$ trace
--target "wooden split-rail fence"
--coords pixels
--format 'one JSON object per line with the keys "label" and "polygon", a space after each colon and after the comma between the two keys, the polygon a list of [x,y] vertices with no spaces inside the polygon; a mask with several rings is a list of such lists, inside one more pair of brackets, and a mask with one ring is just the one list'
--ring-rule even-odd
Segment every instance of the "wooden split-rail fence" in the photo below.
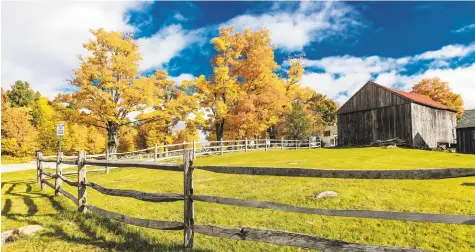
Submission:
{"label": "wooden split-rail fence", "polygon": [[[63,195],[71,200],[78,206],[78,210],[83,213],[90,211],[101,216],[131,225],[163,230],[184,230],[184,250],[192,250],[194,245],[194,234],[197,233],[215,237],[262,242],[279,245],[291,246],[315,249],[323,251],[422,251],[413,248],[381,246],[375,245],[350,243],[342,241],[316,237],[310,235],[290,232],[249,227],[225,227],[201,224],[195,224],[194,201],[213,203],[245,207],[271,209],[289,212],[333,216],[420,222],[441,223],[467,225],[475,225],[475,216],[465,215],[363,210],[339,210],[302,207],[279,203],[263,201],[239,199],[196,194],[193,188],[194,183],[193,170],[200,169],[219,173],[277,176],[328,178],[368,179],[440,179],[460,177],[475,176],[475,169],[471,168],[429,169],[404,170],[334,170],[264,167],[204,166],[195,166],[193,162],[195,156],[194,149],[184,149],[183,164],[172,164],[143,161],[100,160],[90,159],[83,150],[73,159],[66,158],[60,153],[54,158],[44,158],[41,152],[37,152],[37,180],[43,190],[47,185],[55,190],[55,195]],[[134,167],[164,170],[183,173],[184,183],[183,193],[153,193],[129,190],[106,188],[98,184],[87,181],[87,166]],[[143,219],[137,218],[106,210],[88,203],[87,196],[87,188],[91,188],[105,195],[135,198],[134,199],[151,202],[165,202],[184,201],[184,222]],[[77,165],[77,172],[67,174],[62,172],[62,164]],[[51,162],[56,163],[56,173],[46,172],[43,167],[43,162]],[[78,189],[77,196],[63,189],[63,182]],[[77,175],[77,181],[70,180],[67,175]],[[48,181],[47,177],[54,179],[54,183]]]}
{"label": "wooden split-rail fence", "polygon": [[[88,155],[89,158],[116,159],[148,159],[156,161],[183,157],[183,151],[186,149],[192,149],[195,157],[216,154],[221,154],[240,151],[245,152],[257,150],[262,150],[267,151],[273,149],[278,149],[282,150],[286,149],[299,149],[320,148],[322,145],[320,139],[313,140],[309,139],[302,140],[268,139],[258,139],[248,140],[247,138],[242,140],[227,140],[202,142],[196,141],[173,144],[161,145],[155,144],[154,146],[147,148],[133,151],[116,153],[107,153],[102,154]],[[57,156],[49,156],[46,158],[53,158]]]}

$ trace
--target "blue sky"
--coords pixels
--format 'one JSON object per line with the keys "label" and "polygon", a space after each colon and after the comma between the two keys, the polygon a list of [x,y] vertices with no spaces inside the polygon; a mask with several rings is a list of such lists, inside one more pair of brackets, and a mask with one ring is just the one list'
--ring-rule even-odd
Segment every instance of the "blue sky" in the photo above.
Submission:
{"label": "blue sky", "polygon": [[276,59],[285,71],[287,58],[304,54],[305,70],[302,85],[310,87],[333,98],[341,105],[370,78],[381,84],[407,90],[422,78],[437,76],[450,83],[453,90],[462,94],[467,108],[475,108],[475,2],[153,2],[59,2],[47,3],[3,2],[2,7],[2,87],[8,87],[17,79],[25,79],[45,95],[54,96],[57,92],[67,90],[65,79],[70,78],[72,68],[77,67],[76,55],[85,53],[81,45],[90,38],[88,29],[102,27],[106,29],[133,32],[140,46],[143,59],[140,70],[146,74],[163,67],[178,81],[210,73],[210,60],[215,53],[209,39],[218,34],[219,27],[233,25],[239,30],[264,27],[270,30],[273,44],[277,46]]}

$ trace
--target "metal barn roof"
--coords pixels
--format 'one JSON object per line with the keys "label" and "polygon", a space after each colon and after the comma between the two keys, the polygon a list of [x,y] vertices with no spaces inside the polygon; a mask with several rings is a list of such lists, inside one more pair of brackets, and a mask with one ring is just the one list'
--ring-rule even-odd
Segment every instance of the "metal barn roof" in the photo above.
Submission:
{"label": "metal barn roof", "polygon": [[470,128],[475,127],[475,109],[470,109],[472,110],[465,110],[465,111],[460,120],[457,126],[457,128]]}

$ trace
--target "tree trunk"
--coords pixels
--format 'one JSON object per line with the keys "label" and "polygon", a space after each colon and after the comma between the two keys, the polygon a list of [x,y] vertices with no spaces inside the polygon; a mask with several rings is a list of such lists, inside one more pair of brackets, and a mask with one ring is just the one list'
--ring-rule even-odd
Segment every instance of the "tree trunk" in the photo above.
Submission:
{"label": "tree trunk", "polygon": [[216,140],[219,141],[223,140],[224,129],[225,119],[223,118],[220,123],[215,123],[216,133]]}
{"label": "tree trunk", "polygon": [[269,135],[269,138],[272,139],[277,139],[277,129],[276,125],[273,125],[269,127],[267,131]]}
{"label": "tree trunk", "polygon": [[107,148],[110,154],[111,153],[116,153],[117,151],[118,146],[119,142],[118,135],[118,126],[111,123],[109,123],[108,126],[107,130],[108,132],[108,141]]}

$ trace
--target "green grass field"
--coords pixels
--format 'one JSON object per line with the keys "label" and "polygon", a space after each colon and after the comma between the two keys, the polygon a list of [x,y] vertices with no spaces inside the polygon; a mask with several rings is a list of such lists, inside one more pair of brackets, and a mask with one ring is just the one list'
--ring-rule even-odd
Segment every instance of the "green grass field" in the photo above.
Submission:
{"label": "green grass field", "polygon": [[1,164],[12,164],[27,163],[35,159],[33,158],[35,157],[14,157],[2,155],[1,158]]}
{"label": "green grass field", "polygon": [[[195,194],[272,201],[300,206],[336,209],[361,209],[475,215],[475,177],[438,180],[368,180],[301,178],[220,174],[195,169]],[[182,231],[160,231],[130,226],[107,220],[91,214],[83,215],[76,213],[74,204],[64,197],[53,197],[53,189],[40,190],[35,178],[35,170],[2,174],[2,231],[30,224],[41,224],[47,228],[33,237],[19,237],[16,241],[3,245],[3,251],[107,251],[180,251],[183,239]],[[360,243],[414,247],[431,251],[475,251],[475,226],[424,223],[322,216],[195,202],[195,223],[234,227],[243,226],[292,231],[322,237]],[[475,167],[475,156],[449,153],[403,149],[361,148],[354,149],[275,150],[228,154],[221,156],[201,157],[196,160],[196,165],[239,165],[319,168],[332,169],[369,169]],[[130,189],[151,192],[174,192],[179,193],[183,191],[183,173],[135,168],[113,169],[110,174],[88,173],[88,180],[110,188]],[[163,220],[183,221],[183,202],[153,203],[120,197],[106,196],[88,188],[88,203],[102,208],[140,218]],[[277,246],[261,243],[216,238],[195,234],[195,247],[197,251],[306,251],[298,248]],[[337,191],[339,195],[335,198],[315,199],[312,194],[327,190]],[[76,195],[77,189],[64,184],[65,189]]]}

